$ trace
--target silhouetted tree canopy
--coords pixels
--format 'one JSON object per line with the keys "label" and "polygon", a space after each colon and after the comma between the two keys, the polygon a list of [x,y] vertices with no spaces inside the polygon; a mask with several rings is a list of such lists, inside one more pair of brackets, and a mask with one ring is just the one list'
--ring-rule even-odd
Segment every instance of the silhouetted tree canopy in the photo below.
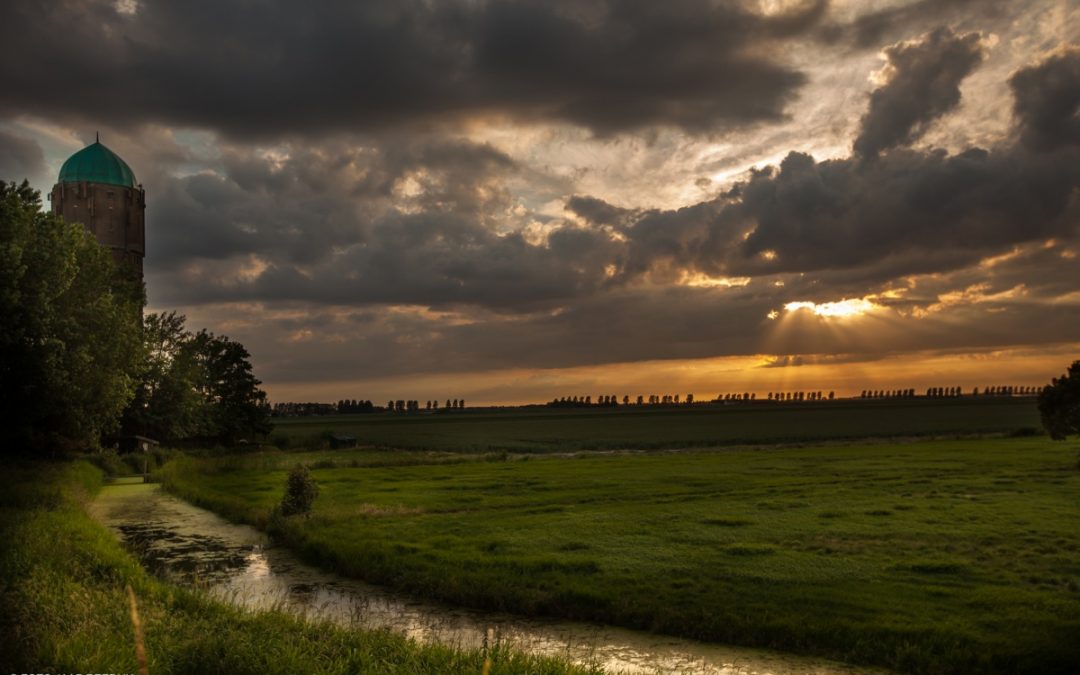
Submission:
{"label": "silhouetted tree canopy", "polygon": [[133,383],[140,359],[140,312],[145,299],[142,284],[132,269],[115,265],[111,256],[80,223],[69,224],[59,217],[43,211],[39,193],[24,180],[21,185],[0,183],[0,407],[0,439],[6,452],[15,453],[44,448],[96,446],[102,434],[115,431],[121,413],[133,394]]}
{"label": "silhouetted tree canopy", "polygon": [[1080,361],[1074,361],[1063,376],[1052,380],[1038,395],[1037,403],[1043,426],[1054,440],[1064,440],[1069,434],[1080,434]]}
{"label": "silhouetted tree canopy", "polygon": [[242,439],[264,434],[270,431],[269,408],[266,397],[252,371],[249,354],[242,344],[203,330],[193,334],[184,328],[185,317],[174,312],[167,314],[150,314],[144,320],[143,333],[145,358],[140,371],[134,398],[124,415],[124,431],[153,437],[164,442],[206,442],[232,444]]}

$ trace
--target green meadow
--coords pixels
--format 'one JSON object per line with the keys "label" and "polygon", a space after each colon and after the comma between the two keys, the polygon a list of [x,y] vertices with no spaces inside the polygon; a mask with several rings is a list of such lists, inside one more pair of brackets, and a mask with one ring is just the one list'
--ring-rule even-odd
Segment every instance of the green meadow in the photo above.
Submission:
{"label": "green meadow", "polygon": [[[1056,443],[1034,437],[759,448],[735,447],[710,451],[597,453],[565,457],[494,454],[456,457],[435,453],[270,453],[214,459],[181,459],[164,467],[167,488],[233,518],[271,529],[308,559],[353,576],[469,606],[598,621],[708,640],[816,654],[911,672],[1073,672],[1080,659],[1080,476],[1077,465],[1078,442]],[[322,491],[309,518],[275,519],[270,512],[281,499],[286,469],[297,462],[309,464]],[[443,444],[465,443],[470,431]]]}
{"label": "green meadow", "polygon": [[616,408],[483,410],[443,411],[432,414],[382,414],[276,418],[271,439],[275,445],[315,447],[331,432],[353,435],[362,443],[379,447],[456,451],[566,452],[587,449],[639,449],[795,442],[869,438],[1004,433],[1040,428],[1039,417],[1031,398],[966,398],[950,399],[848,400],[816,403],[731,405],[697,404],[690,406],[621,406]]}
{"label": "green meadow", "polygon": [[483,651],[419,644],[385,631],[355,630],[327,623],[314,623],[280,611],[250,613],[151,577],[110,532],[87,516],[83,505],[102,486],[102,471],[84,462],[6,462],[0,465],[0,632],[0,673],[136,673],[138,666],[127,588],[133,589],[141,624],[148,673],[225,673],[248,674],[320,672],[381,674],[482,673],[488,660],[491,672],[549,674],[591,672],[558,660],[517,653],[500,646]]}

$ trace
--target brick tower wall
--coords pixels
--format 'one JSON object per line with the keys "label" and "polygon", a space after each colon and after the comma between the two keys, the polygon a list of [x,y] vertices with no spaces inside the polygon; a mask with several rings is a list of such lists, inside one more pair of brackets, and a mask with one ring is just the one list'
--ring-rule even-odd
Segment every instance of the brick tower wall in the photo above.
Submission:
{"label": "brick tower wall", "polygon": [[130,264],[142,275],[145,250],[145,191],[140,188],[130,188],[117,185],[86,182],[56,183],[51,194],[53,213],[62,216],[67,222],[81,222],[103,246],[109,248],[118,264]]}

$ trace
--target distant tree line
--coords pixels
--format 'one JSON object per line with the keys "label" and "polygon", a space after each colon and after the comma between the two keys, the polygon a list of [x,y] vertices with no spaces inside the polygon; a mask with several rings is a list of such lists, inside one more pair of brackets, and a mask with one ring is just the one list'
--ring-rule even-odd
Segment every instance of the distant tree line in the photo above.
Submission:
{"label": "distant tree line", "polygon": [[376,409],[371,400],[341,400],[336,403],[336,412],[340,414],[358,414],[375,412]]}
{"label": "distant tree line", "polygon": [[[986,396],[1037,396],[1043,388],[1035,386],[992,386],[984,388],[981,395]],[[973,391],[973,395],[980,396],[980,390],[976,387]]]}
{"label": "distant tree line", "polygon": [[422,407],[418,400],[388,400],[385,406],[377,406],[370,400],[343,400],[334,403],[300,402],[281,402],[273,404],[271,413],[275,416],[319,416],[341,414],[358,414],[391,412],[398,413],[409,413],[418,412],[422,409],[428,411],[465,409],[465,399],[447,399],[444,406],[440,406],[439,401],[434,399],[425,401]]}
{"label": "distant tree line", "polygon": [[633,399],[628,395],[623,395],[621,399],[616,395],[601,395],[596,397],[595,402],[591,395],[579,396],[566,396],[554,399],[546,404],[550,407],[611,407],[637,405],[694,405],[694,394],[688,394],[683,399],[679,394],[674,395],[649,395],[646,400],[645,395],[638,395]]}
{"label": "distant tree line", "polygon": [[[916,398],[916,391],[913,387],[908,389],[880,390],[863,390],[860,395],[860,398],[865,399],[898,398]],[[930,396],[932,389],[927,389],[927,396]]]}
{"label": "distant tree line", "polygon": [[331,403],[305,402],[279,402],[272,405],[272,415],[276,417],[315,416],[338,414],[338,407]]}
{"label": "distant tree line", "polygon": [[[835,400],[835,392],[830,391],[827,395],[820,391],[815,391],[807,392],[800,391],[796,392],[769,392],[766,401],[780,402],[795,401],[793,402],[830,400]],[[743,394],[741,398],[734,399],[737,401],[746,401],[746,394]],[[755,394],[750,394],[750,401],[756,400]]]}

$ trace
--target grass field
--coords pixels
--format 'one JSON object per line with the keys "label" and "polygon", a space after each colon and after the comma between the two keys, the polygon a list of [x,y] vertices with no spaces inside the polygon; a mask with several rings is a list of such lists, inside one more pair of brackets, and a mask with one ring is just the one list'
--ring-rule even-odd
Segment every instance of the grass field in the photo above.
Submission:
{"label": "grass field", "polygon": [[628,406],[616,408],[572,409],[533,409],[502,411],[446,411],[436,414],[382,414],[293,418],[277,418],[271,440],[282,445],[315,445],[324,432],[349,433],[365,444],[385,447],[455,451],[482,451],[551,452],[597,449],[700,447],[746,443],[776,443],[884,437],[1002,433],[1039,428],[1038,414],[1031,399],[984,398],[847,401],[773,405],[767,404],[719,406],[702,405],[675,407]]}
{"label": "grass field", "polygon": [[[1073,672],[1080,659],[1080,473],[1077,469],[1078,442],[1054,443],[1040,437],[757,449],[735,448],[710,452],[608,454],[423,465],[417,453],[401,453],[403,466],[363,466],[365,452],[277,454],[175,462],[164,469],[169,489],[233,518],[265,526],[282,492],[286,464],[310,462],[322,491],[310,519],[291,519],[280,532],[303,556],[352,575],[466,605],[601,621],[710,640],[819,654],[913,672]],[[389,452],[373,463],[391,463]]]}
{"label": "grass field", "polygon": [[557,660],[514,653],[502,647],[485,652],[438,646],[421,646],[389,632],[350,630],[329,624],[310,623],[280,612],[248,613],[151,578],[105,528],[90,520],[80,504],[101,485],[102,472],[86,463],[0,463],[0,622],[0,673],[96,672],[138,673],[126,588],[131,585],[137,598],[150,673],[365,673],[482,673],[485,658],[491,658],[493,673],[554,673],[581,672]]}

